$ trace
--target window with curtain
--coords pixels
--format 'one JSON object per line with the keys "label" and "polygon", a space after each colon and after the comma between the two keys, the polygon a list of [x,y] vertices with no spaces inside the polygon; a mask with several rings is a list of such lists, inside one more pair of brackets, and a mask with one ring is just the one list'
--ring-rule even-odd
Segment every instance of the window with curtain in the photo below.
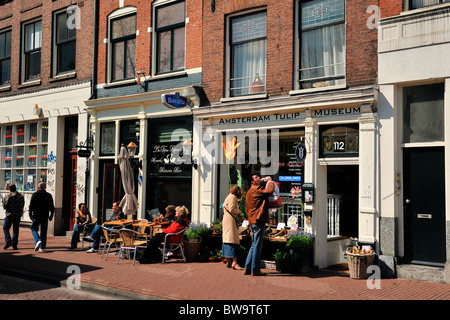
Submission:
{"label": "window with curtain", "polygon": [[257,12],[259,13],[250,14],[243,16],[235,17],[230,20],[231,27],[230,42],[230,63],[229,95],[231,97],[261,93],[266,91],[266,44],[267,40],[266,35],[266,24],[267,12]]}
{"label": "window with curtain", "polygon": [[156,57],[156,72],[160,73],[183,70],[185,66],[185,1],[179,1],[162,6],[157,6],[155,11],[156,13],[156,23],[155,28],[156,38],[156,46],[157,50]]}
{"label": "window with curtain", "polygon": [[300,3],[300,29],[301,33],[300,54],[300,89],[304,89],[322,87],[345,84],[345,0],[314,0]]}
{"label": "window with curtain", "polygon": [[136,46],[136,14],[130,15],[118,18],[111,21],[110,40],[112,53],[111,58],[111,81],[135,78]]}
{"label": "window with curtain", "polygon": [[10,84],[11,64],[11,30],[4,32],[0,33],[0,86],[6,85]]}
{"label": "window with curtain", "polygon": [[39,20],[25,25],[23,30],[24,34],[23,40],[24,38],[23,55],[24,61],[23,80],[25,81],[39,79],[41,70],[41,51],[42,29],[42,21]]}
{"label": "window with curtain", "polygon": [[56,49],[54,53],[55,61],[54,61],[56,69],[54,73],[57,74],[73,71],[75,70],[76,39],[76,28],[69,29],[67,26],[67,20],[69,15],[65,9],[64,11],[56,14],[54,19],[55,23],[55,37],[54,41]]}

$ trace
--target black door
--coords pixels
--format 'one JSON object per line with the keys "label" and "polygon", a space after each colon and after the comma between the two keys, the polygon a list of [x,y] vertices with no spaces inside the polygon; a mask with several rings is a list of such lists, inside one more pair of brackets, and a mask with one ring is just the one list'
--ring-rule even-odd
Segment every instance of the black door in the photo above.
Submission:
{"label": "black door", "polygon": [[403,150],[404,186],[404,199],[405,243],[405,250],[406,258],[415,263],[434,265],[440,265],[445,263],[445,180],[444,173],[445,167],[444,152],[444,148],[437,147],[435,148],[407,148]]}

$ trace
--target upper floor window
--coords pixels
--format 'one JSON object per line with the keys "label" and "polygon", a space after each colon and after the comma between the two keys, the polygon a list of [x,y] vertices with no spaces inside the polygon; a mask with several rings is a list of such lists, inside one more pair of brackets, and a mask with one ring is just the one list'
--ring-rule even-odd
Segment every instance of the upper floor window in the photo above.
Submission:
{"label": "upper floor window", "polygon": [[409,0],[409,9],[415,9],[430,6],[439,4],[447,2],[449,2],[450,0]]}
{"label": "upper floor window", "polygon": [[0,86],[6,85],[10,84],[11,58],[11,30],[4,32],[0,33]]}
{"label": "upper floor window", "polygon": [[156,6],[155,15],[155,29],[156,51],[156,73],[162,73],[180,70],[183,70],[185,66],[185,1],[178,1],[163,5]]}
{"label": "upper floor window", "polygon": [[113,81],[134,78],[136,69],[136,15],[135,13],[110,19],[110,69],[111,73],[110,80]]}
{"label": "upper floor window", "polygon": [[266,32],[266,22],[267,12],[258,12],[242,16],[232,17],[230,21],[229,48],[229,63],[228,96],[231,97],[266,92],[265,82],[266,84],[266,45],[267,41]]}
{"label": "upper floor window", "polygon": [[314,0],[299,3],[300,32],[299,67],[300,65],[298,78],[300,89],[304,89],[322,87],[345,84],[345,4],[344,0]]}
{"label": "upper floor window", "polygon": [[68,72],[75,71],[75,67],[76,43],[76,28],[68,28],[67,23],[69,16],[68,12],[65,10],[55,14],[54,23],[54,65],[53,74],[55,75]]}
{"label": "upper floor window", "polygon": [[23,37],[24,41],[23,46],[23,50],[22,54],[23,58],[22,81],[25,82],[25,81],[39,79],[41,71],[41,51],[42,29],[42,21],[38,20],[24,25],[23,28]]}

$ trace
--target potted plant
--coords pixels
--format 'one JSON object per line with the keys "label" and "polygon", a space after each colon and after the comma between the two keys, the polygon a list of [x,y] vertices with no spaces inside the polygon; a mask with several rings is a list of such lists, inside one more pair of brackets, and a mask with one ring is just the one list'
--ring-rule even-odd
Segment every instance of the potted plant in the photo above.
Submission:
{"label": "potted plant", "polygon": [[202,237],[207,234],[208,234],[209,230],[206,224],[198,222],[196,223],[194,222],[189,225],[187,232],[185,234],[184,244],[185,250],[185,255],[187,260],[191,261],[195,260],[196,257],[201,247],[202,243]]}
{"label": "potted plant", "polygon": [[287,272],[287,266],[285,256],[285,252],[281,251],[278,248],[277,250],[273,255],[274,261],[275,259],[276,270],[283,273]]}
{"label": "potted plant", "polygon": [[211,226],[212,228],[212,234],[215,235],[220,235],[222,232],[222,221],[218,220],[214,220]]}
{"label": "potted plant", "polygon": [[[292,231],[292,230],[287,235],[288,239],[286,247],[291,253],[296,253],[298,256],[300,264],[299,268],[301,272],[306,272],[312,269],[313,254],[314,240],[314,235],[303,230],[298,230]],[[293,258],[292,254],[290,258]]]}

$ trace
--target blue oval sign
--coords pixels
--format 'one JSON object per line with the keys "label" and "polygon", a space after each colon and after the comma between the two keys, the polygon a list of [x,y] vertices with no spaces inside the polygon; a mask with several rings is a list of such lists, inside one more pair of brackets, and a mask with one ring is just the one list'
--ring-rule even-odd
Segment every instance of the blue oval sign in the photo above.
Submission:
{"label": "blue oval sign", "polygon": [[177,109],[186,107],[187,105],[187,98],[183,96],[182,96],[177,92],[174,94],[162,94],[161,99],[162,97],[162,103],[168,107],[173,109]]}
{"label": "blue oval sign", "polygon": [[296,157],[298,162],[301,163],[302,163],[305,161],[307,153],[306,147],[304,143],[303,142],[299,142],[296,147],[295,152]]}

